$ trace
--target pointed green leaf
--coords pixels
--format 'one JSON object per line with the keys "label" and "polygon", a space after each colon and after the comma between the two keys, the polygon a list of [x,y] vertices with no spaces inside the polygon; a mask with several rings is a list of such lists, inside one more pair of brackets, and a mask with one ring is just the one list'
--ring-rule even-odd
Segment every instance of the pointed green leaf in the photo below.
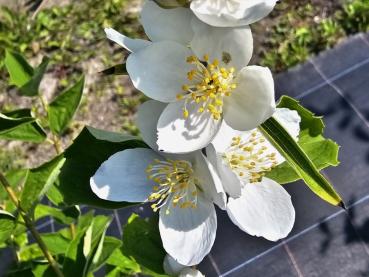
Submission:
{"label": "pointed green leaf", "polygon": [[89,265],[92,258],[90,254],[95,252],[101,238],[105,232],[110,223],[111,219],[110,217],[102,216],[97,216],[92,219],[89,223],[91,224],[87,225],[85,224],[88,223],[83,220],[82,225],[77,228],[77,234],[67,249],[63,266],[63,271],[66,276],[80,276],[82,277],[87,276],[88,270]]}
{"label": "pointed green leaf", "polygon": [[21,94],[27,96],[34,96],[38,95],[39,86],[44,74],[45,74],[49,60],[49,59],[45,57],[39,66],[34,70],[31,65],[29,65],[25,58],[21,54],[7,50],[5,56],[4,63],[9,73],[10,77],[10,84],[17,86],[20,90]]}
{"label": "pointed green leaf", "polygon": [[109,258],[112,254],[116,250],[122,245],[122,241],[116,238],[112,237],[106,237],[100,242],[99,247],[96,252],[93,259],[91,270],[94,271],[98,270]]}
{"label": "pointed green leaf", "polygon": [[37,201],[47,190],[49,186],[53,184],[57,177],[60,172],[60,169],[66,160],[62,157],[58,157],[51,161],[48,162],[37,168],[29,170],[20,201],[20,205],[24,210],[29,211],[34,205]]}
{"label": "pointed green leaf", "polygon": [[18,140],[39,143],[43,142],[46,138],[46,134],[39,124],[36,122],[35,118],[33,118],[29,109],[22,109],[4,113],[2,116],[0,113],[0,139],[13,140]]}
{"label": "pointed green leaf", "polygon": [[22,95],[27,96],[37,96],[39,92],[39,87],[45,73],[47,69],[47,67],[49,63],[49,59],[46,57],[44,57],[41,63],[34,71],[34,73],[31,79],[26,84],[19,88]]}
{"label": "pointed green leaf", "polygon": [[11,235],[16,225],[16,218],[11,214],[5,211],[1,210],[0,211],[0,243],[2,243],[6,241]]}
{"label": "pointed green leaf", "polygon": [[272,117],[260,126],[260,129],[277,150],[283,155],[288,163],[293,167],[295,171],[304,181],[309,188],[316,194],[324,200],[333,205],[338,206],[344,206],[343,202],[341,198],[329,182],[319,171],[304,151],[290,135],[275,118]]}
{"label": "pointed green leaf", "polygon": [[119,268],[119,271],[124,273],[127,274],[132,275],[136,273],[141,273],[141,269],[139,264],[132,258],[131,258],[126,255],[124,255],[121,248],[119,248],[112,252],[111,256],[107,259],[106,263],[107,265],[111,265]]}
{"label": "pointed green leaf", "polygon": [[4,63],[8,71],[10,78],[10,84],[17,86],[19,88],[23,86],[28,83],[31,79],[34,73],[32,66],[28,64],[28,63],[22,55],[18,53],[7,50],[6,50]]}
{"label": "pointed green leaf", "polygon": [[115,153],[127,149],[141,147],[148,147],[143,142],[132,136],[128,136],[117,133],[107,132],[89,127],[85,127],[80,134],[75,140],[73,144],[67,149],[63,155],[67,160],[62,168],[57,187],[64,198],[62,201],[68,205],[75,205],[84,204],[96,206],[104,208],[120,208],[128,205],[132,205],[132,203],[104,201],[96,196],[92,191],[90,187],[90,179],[95,173],[102,163]]}
{"label": "pointed green leaf", "polygon": [[74,222],[78,217],[80,213],[79,209],[74,206],[69,208],[63,209],[61,209],[49,206],[48,205],[38,204],[36,207],[34,212],[34,216],[35,220],[39,220],[45,217],[51,216],[58,222],[62,224],[70,224]]}
{"label": "pointed green leaf", "polygon": [[[278,108],[286,108],[297,111],[301,117],[300,132],[298,143],[299,145],[305,152],[309,158],[319,170],[323,169],[329,166],[336,166],[339,164],[338,157],[339,146],[331,140],[323,137],[324,123],[321,117],[318,117],[308,110],[300,105],[298,101],[287,96],[282,96],[278,104]],[[281,184],[289,183],[301,179],[301,178],[295,171],[288,162],[285,162],[270,171],[266,176]]]}
{"label": "pointed green leaf", "polygon": [[48,114],[48,118],[51,131],[56,134],[60,134],[66,129],[68,125],[71,121],[80,103],[82,96],[84,85],[84,77],[81,77],[79,81],[73,86],[62,93],[53,100],[49,105]]}
{"label": "pointed green leaf", "polygon": [[127,225],[124,227],[123,238],[123,244],[122,249],[124,254],[132,258],[137,261],[137,263],[156,274],[165,274],[163,268],[163,263],[166,253],[163,248],[161,238],[159,232],[157,218],[143,219],[136,214],[132,214],[128,221]]}

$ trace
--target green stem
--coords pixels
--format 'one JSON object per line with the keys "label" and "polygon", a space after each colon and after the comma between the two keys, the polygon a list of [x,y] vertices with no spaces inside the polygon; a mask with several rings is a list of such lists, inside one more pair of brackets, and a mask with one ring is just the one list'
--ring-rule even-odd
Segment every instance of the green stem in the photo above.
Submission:
{"label": "green stem", "polygon": [[25,223],[25,224],[33,236],[43,253],[45,257],[54,271],[56,275],[56,276],[61,277],[65,277],[64,276],[60,269],[58,264],[49,251],[46,245],[39,234],[34,225],[34,223],[31,218],[29,218],[26,212],[21,208],[19,200],[17,196],[11,187],[9,183],[3,174],[0,171],[0,182],[9,196],[12,201],[16,206]]}

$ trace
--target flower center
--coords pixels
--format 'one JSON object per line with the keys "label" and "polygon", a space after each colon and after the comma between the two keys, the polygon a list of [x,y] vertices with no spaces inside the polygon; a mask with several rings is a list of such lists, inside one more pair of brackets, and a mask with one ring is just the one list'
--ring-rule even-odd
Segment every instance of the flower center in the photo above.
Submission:
{"label": "flower center", "polygon": [[223,110],[223,100],[224,96],[230,96],[232,92],[237,86],[234,81],[235,77],[235,68],[232,67],[228,69],[219,66],[219,61],[215,59],[212,63],[209,63],[209,59],[208,55],[204,55],[204,61],[200,61],[197,57],[191,56],[187,58],[187,62],[193,65],[195,68],[188,72],[187,77],[190,83],[182,86],[182,92],[177,95],[177,100],[185,99],[185,104],[183,110],[183,115],[185,119],[189,116],[189,112],[187,108],[188,103],[198,105],[198,113],[209,112],[215,120],[219,120]]}
{"label": "flower center", "polygon": [[[159,160],[155,159],[153,163],[149,165],[146,171],[148,178],[154,181],[158,185],[153,187],[153,191],[149,198],[149,200],[156,203],[150,205],[155,212],[169,202],[175,207],[186,208],[197,208],[198,181],[194,176],[194,172],[190,162],[182,160]],[[169,214],[170,205],[167,205],[166,213]]]}
{"label": "flower center", "polygon": [[223,160],[239,177],[248,181],[251,183],[260,182],[263,176],[277,165],[276,156],[276,152],[271,152],[269,148],[265,144],[266,141],[262,134],[258,131],[254,131],[249,138],[245,141],[239,136],[233,138],[230,146],[227,151],[223,155]]}

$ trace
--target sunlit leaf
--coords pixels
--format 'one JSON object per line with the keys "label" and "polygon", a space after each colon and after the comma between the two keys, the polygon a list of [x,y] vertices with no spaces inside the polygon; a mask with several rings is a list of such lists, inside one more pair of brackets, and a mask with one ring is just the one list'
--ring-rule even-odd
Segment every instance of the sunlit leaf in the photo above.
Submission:
{"label": "sunlit leaf", "polygon": [[5,113],[2,116],[0,113],[0,139],[13,140],[18,140],[39,143],[43,142],[46,138],[46,134],[40,125],[36,121],[36,119],[32,117],[30,109],[21,109]]}
{"label": "sunlit leaf", "polygon": [[[324,123],[321,117],[315,116],[312,112],[301,106],[297,100],[286,96],[283,96],[278,104],[278,108],[286,108],[297,111],[301,117],[300,132],[298,143],[299,145],[305,152],[309,158],[319,170],[323,169],[329,166],[336,166],[339,164],[338,157],[339,146],[333,141],[323,137],[324,127]],[[272,170],[267,176],[272,179],[281,184],[289,183],[301,179],[301,178],[290,165],[287,161]]]}
{"label": "sunlit leaf", "polygon": [[46,71],[49,61],[49,59],[45,57],[37,68],[33,69],[32,67],[21,54],[7,50],[5,56],[4,63],[9,73],[10,79],[10,84],[14,85],[18,87],[22,95],[29,96],[34,96],[38,95],[38,92],[41,81]]}
{"label": "sunlit leaf", "polygon": [[0,243],[2,243],[6,241],[11,235],[16,225],[16,220],[14,216],[6,211],[0,210]]}
{"label": "sunlit leaf", "polygon": [[295,171],[312,191],[324,200],[333,205],[340,206],[344,206],[342,199],[329,182],[319,171],[314,164],[309,158],[305,152],[290,135],[275,118],[271,117],[259,127],[261,130],[268,139],[274,146],[285,158],[288,163],[293,167]]}
{"label": "sunlit leaf", "polygon": [[44,164],[39,167],[34,169],[30,169],[27,176],[20,200],[21,207],[26,211],[30,210],[33,206],[41,197],[53,183],[57,178],[61,168],[65,161],[64,157],[58,157],[53,160]]}
{"label": "sunlit leaf", "polygon": [[49,126],[52,132],[56,134],[60,134],[66,129],[68,125],[71,121],[74,115],[77,110],[81,100],[83,92],[84,84],[84,77],[82,77],[75,85],[63,92],[58,96],[49,104],[48,113]]}

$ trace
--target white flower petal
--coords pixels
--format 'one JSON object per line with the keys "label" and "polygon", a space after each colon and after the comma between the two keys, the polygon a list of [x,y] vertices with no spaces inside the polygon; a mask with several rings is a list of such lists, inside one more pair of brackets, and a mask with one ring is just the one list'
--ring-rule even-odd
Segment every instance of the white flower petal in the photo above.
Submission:
{"label": "white flower petal", "polygon": [[226,204],[227,198],[220,179],[214,167],[202,153],[201,151],[197,151],[190,154],[188,154],[193,156],[189,159],[192,163],[195,174],[201,185],[201,189],[203,190],[205,196],[211,201],[218,205],[218,207],[224,210],[226,209]]}
{"label": "white flower petal", "polygon": [[153,41],[170,40],[175,41],[184,45],[188,45],[191,40],[193,36],[193,32],[191,28],[191,20],[193,16],[192,12],[188,9],[182,8],[164,9],[160,7],[153,1],[146,1],[142,8],[141,15],[141,22],[143,26],[148,37]]}
{"label": "white flower petal", "polygon": [[286,237],[292,229],[295,218],[295,211],[292,204],[290,196],[281,185],[272,180],[264,177],[261,183],[256,183],[246,184],[242,190],[242,195],[238,198],[230,198],[227,208],[228,214],[233,223],[237,225],[242,230],[253,236],[261,236],[273,242]]}
{"label": "white flower petal", "polygon": [[136,53],[132,53],[127,60],[127,70],[135,87],[151,98],[163,102],[172,102],[176,101],[176,95],[182,91],[182,85],[187,84],[187,72],[191,69],[191,65],[186,62],[186,58],[193,54],[190,50],[181,44],[171,41],[163,41],[159,42],[156,42]]}
{"label": "white flower petal", "polygon": [[241,70],[237,78],[237,88],[232,92],[231,96],[224,98],[224,119],[229,126],[237,130],[250,130],[255,128],[258,126],[271,116],[272,116],[275,110],[274,87],[274,83],[272,75],[268,68],[257,66],[248,66]]}
{"label": "white flower petal", "polygon": [[213,145],[211,143],[206,149],[207,157],[209,161],[216,169],[221,181],[224,191],[230,195],[230,196],[235,198],[241,196],[241,190],[242,184],[239,179],[237,175],[223,162],[222,155],[221,153],[217,153]]}
{"label": "white flower petal", "polygon": [[200,271],[193,268],[192,268],[186,267],[188,268],[183,269],[178,276],[179,277],[205,277]]}
{"label": "white flower petal", "polygon": [[277,108],[274,114],[273,115],[278,121],[289,133],[297,142],[300,131],[300,127],[301,119],[297,111],[288,109],[286,108]]}
{"label": "white flower petal", "polygon": [[172,153],[186,153],[204,148],[209,144],[217,132],[221,124],[221,120],[214,120],[209,112],[197,113],[198,107],[196,104],[188,104],[187,108],[189,112],[189,116],[185,119],[183,115],[184,100],[173,103],[170,103],[164,110],[159,119],[158,126],[158,139],[157,143],[161,151]]}
{"label": "white flower petal", "polygon": [[199,194],[197,208],[188,208],[170,207],[170,213],[166,215],[166,206],[160,209],[159,228],[164,248],[178,263],[189,266],[195,265],[199,264],[210,251],[215,240],[217,225],[217,220],[214,205],[210,202],[203,199]]}
{"label": "white flower petal", "polygon": [[157,141],[157,124],[160,116],[167,104],[157,101],[153,100],[149,100],[139,106],[137,113],[137,118],[136,123],[141,133],[141,135],[145,143],[146,143],[153,149],[157,151],[158,150]]}
{"label": "white flower petal", "polygon": [[153,162],[154,159],[162,159],[162,157],[151,149],[139,148],[135,149],[129,149],[116,153],[113,155],[99,167],[94,176],[90,178],[90,185],[93,192],[100,198],[106,200],[118,202],[124,201],[129,202],[145,202],[153,190],[154,182],[148,179],[145,171],[148,165]]}
{"label": "white flower petal", "polygon": [[183,270],[187,267],[183,265],[178,263],[175,259],[168,254],[167,254],[164,259],[163,266],[165,273],[171,276],[178,276],[182,270]]}
{"label": "white flower petal", "polygon": [[232,138],[239,136],[245,133],[245,131],[242,131],[236,130],[232,128],[223,120],[223,121],[219,130],[217,134],[211,142],[215,149],[217,153],[223,153],[225,152],[227,148],[229,148],[232,142]]}
{"label": "white flower petal", "polygon": [[237,70],[240,70],[248,64],[252,56],[253,48],[253,39],[251,31],[248,26],[237,28],[219,28],[208,25],[195,18],[192,22],[192,27],[194,31],[194,36],[191,42],[191,48],[200,60],[206,53],[209,57],[211,63],[214,59],[218,59],[225,67],[233,67]]}
{"label": "white flower petal", "polygon": [[191,8],[197,17],[208,24],[218,27],[232,27],[246,25],[253,23],[261,19],[270,13],[275,6],[276,0],[219,0],[215,1],[203,0],[193,0],[191,4]]}
{"label": "white flower petal", "polygon": [[150,45],[151,43],[152,42],[140,39],[132,39],[128,37],[121,34],[115,30],[111,28],[105,28],[104,30],[106,34],[107,38],[113,41],[127,50],[131,52],[136,52]]}

